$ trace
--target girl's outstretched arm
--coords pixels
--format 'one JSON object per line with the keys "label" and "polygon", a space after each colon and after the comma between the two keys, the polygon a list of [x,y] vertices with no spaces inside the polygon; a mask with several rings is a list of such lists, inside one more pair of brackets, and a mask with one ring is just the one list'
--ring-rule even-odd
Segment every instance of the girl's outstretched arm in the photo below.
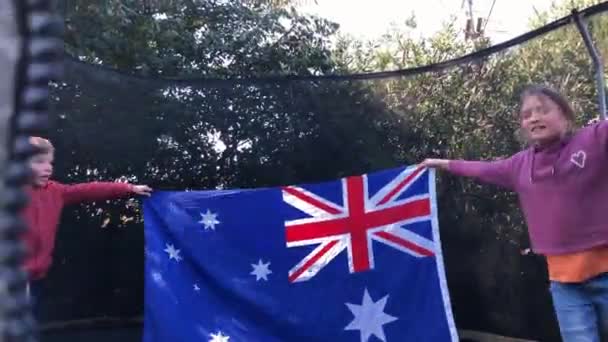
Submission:
{"label": "girl's outstretched arm", "polygon": [[421,166],[445,170],[455,175],[474,178],[486,183],[497,185],[512,190],[514,187],[514,174],[512,158],[506,158],[493,161],[473,161],[459,160],[437,159],[427,159],[422,162]]}

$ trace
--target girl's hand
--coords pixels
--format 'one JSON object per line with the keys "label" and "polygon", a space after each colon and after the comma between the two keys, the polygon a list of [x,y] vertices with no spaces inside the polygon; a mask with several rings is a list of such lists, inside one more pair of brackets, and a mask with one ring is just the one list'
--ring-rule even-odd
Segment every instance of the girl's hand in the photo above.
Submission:
{"label": "girl's hand", "polygon": [[145,196],[149,197],[151,195],[152,189],[146,185],[132,185],[132,192],[138,195]]}
{"label": "girl's hand", "polygon": [[435,168],[444,170],[448,168],[449,160],[445,159],[425,159],[420,165],[420,166],[430,168]]}

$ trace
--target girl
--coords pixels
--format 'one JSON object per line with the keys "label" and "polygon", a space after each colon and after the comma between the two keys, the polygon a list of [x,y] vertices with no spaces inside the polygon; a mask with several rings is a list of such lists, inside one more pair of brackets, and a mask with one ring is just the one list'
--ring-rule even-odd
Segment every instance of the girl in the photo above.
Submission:
{"label": "girl", "polygon": [[531,86],[522,93],[519,117],[521,128],[531,146],[508,158],[490,162],[457,160],[427,159],[423,161],[422,166],[442,169],[457,175],[475,178],[480,181],[498,185],[516,192],[525,217],[533,251],[546,257],[550,281],[550,288],[562,338],[566,341],[608,341],[608,217],[608,121],[602,121],[575,131],[575,114],[566,99],[555,91],[543,86]]}
{"label": "girl", "polygon": [[30,185],[26,188],[29,198],[28,206],[23,210],[23,217],[29,228],[22,236],[27,252],[23,267],[29,276],[28,291],[34,306],[34,315],[38,316],[38,304],[42,289],[42,281],[45,277],[51,265],[56,234],[62,209],[66,205],[76,204],[81,202],[113,199],[136,195],[150,196],[151,190],[147,185],[133,185],[124,183],[102,182],[95,182],[70,185],[65,185],[51,180],[53,170],[54,148],[50,141],[37,137],[32,137],[29,142],[36,147],[39,152],[31,158],[29,162],[32,173],[32,180]]}

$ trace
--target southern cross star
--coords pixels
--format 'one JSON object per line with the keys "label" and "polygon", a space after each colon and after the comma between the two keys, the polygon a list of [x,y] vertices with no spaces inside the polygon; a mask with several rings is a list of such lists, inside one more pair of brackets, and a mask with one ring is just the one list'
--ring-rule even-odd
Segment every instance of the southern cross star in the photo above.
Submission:
{"label": "southern cross star", "polygon": [[384,325],[397,320],[397,318],[384,313],[384,308],[387,302],[389,296],[388,295],[376,302],[372,300],[366,288],[365,289],[361,305],[346,303],[347,306],[355,317],[349,325],[345,327],[345,330],[360,330],[360,342],[367,342],[369,338],[373,335],[382,341],[386,342],[386,338],[384,333],[383,326]]}
{"label": "southern cross star", "polygon": [[198,223],[204,225],[204,229],[207,230],[215,230],[215,225],[219,224],[220,222],[217,218],[218,214],[214,213],[212,213],[208,208],[206,213],[201,213],[201,219]]}
{"label": "southern cross star", "polygon": [[258,281],[261,279],[268,280],[267,276],[273,272],[269,269],[270,262],[266,263],[263,263],[261,259],[260,259],[257,264],[251,264],[252,268],[253,266],[253,271],[249,274],[257,276],[256,277],[256,281]]}

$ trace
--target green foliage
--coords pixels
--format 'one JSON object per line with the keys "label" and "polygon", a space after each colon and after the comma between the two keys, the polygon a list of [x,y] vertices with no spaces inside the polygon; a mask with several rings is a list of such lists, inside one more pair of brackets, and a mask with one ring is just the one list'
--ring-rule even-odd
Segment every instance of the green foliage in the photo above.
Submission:
{"label": "green foliage", "polygon": [[[559,89],[571,100],[578,113],[579,124],[583,125],[597,115],[597,101],[591,61],[575,25],[562,29],[490,58],[442,72],[424,74],[414,77],[378,82],[372,88],[392,110],[402,115],[406,126],[424,141],[420,146],[403,146],[399,154],[408,161],[417,161],[428,156],[440,156],[448,158],[488,159],[508,156],[525,146],[517,134],[518,93],[527,83],[546,83]],[[422,39],[412,38],[411,27],[394,28],[378,41],[360,42],[345,37],[338,42],[335,55],[342,69],[354,72],[408,68],[451,59],[489,45],[490,41],[486,39],[465,42],[453,26],[448,25],[433,37]],[[442,199],[460,198],[462,192],[476,194],[463,202],[443,203],[442,207],[453,213],[454,205],[480,212],[479,208],[487,206],[488,199],[493,199],[493,208],[511,208],[506,212],[496,209],[491,217],[480,215],[487,222],[453,224],[473,227],[492,226],[505,239],[519,245],[525,233],[524,226],[512,196],[462,181],[464,188],[449,181]],[[556,17],[569,13],[566,8],[587,6],[598,1],[579,1],[575,4],[556,6],[548,12],[540,15],[535,25],[544,24]],[[590,19],[595,40],[603,45],[608,41],[607,25],[608,19],[606,15]]]}
{"label": "green foliage", "polygon": [[[571,100],[578,115],[577,120],[581,126],[597,116],[598,106],[592,64],[579,32],[573,24],[564,28],[489,58],[444,71],[375,82],[370,87],[391,109],[402,117],[403,124],[418,140],[417,145],[403,144],[395,151],[402,160],[413,163],[428,157],[440,157],[454,159],[489,159],[507,157],[525,147],[525,142],[519,137],[517,116],[519,102],[518,93],[528,83],[544,83],[557,88]],[[443,173],[439,180],[438,194],[441,224],[448,272],[453,297],[457,298],[471,286],[475,286],[480,302],[490,301],[493,305],[477,315],[458,315],[464,312],[463,303],[456,301],[457,323],[482,329],[489,326],[505,335],[547,340],[556,337],[554,321],[546,313],[551,311],[544,284],[544,260],[524,255],[529,245],[526,227],[514,194],[466,179],[458,179]],[[352,72],[408,68],[451,59],[492,44],[487,38],[466,42],[452,26],[448,25],[431,38],[414,39],[409,27],[389,31],[381,40],[366,42],[340,39],[335,55],[342,69]],[[608,36],[608,15],[602,14],[589,19],[591,31],[606,60]],[[581,9],[599,1],[578,1],[574,4],[556,6],[548,12],[539,14],[533,25],[538,26],[568,14],[573,5]],[[534,305],[540,314],[542,329],[525,326]],[[528,284],[523,275],[528,272],[536,275],[536,283]],[[468,284],[461,275],[473,273],[479,277]],[[526,306],[514,305],[512,300],[525,295]],[[496,292],[505,291],[505,286],[511,287],[502,300]],[[480,323],[480,316],[498,315]],[[508,286],[496,280],[501,278]]]}
{"label": "green foliage", "polygon": [[[266,82],[253,84],[245,83],[147,81],[70,62],[66,64],[66,77],[63,83],[54,85],[54,132],[52,136],[63,156],[59,155],[58,173],[70,181],[91,179],[90,170],[96,170],[98,179],[125,177],[132,181],[146,182],[158,188],[188,189],[265,186],[326,179],[343,175],[366,172],[370,168],[395,164],[392,145],[396,138],[386,141],[385,136],[402,137],[408,133],[396,128],[401,121],[361,84],[317,82],[282,83]],[[211,0],[202,2],[177,1],[160,9],[149,3],[108,1],[103,7],[81,2],[68,6],[66,48],[69,53],[88,63],[101,64],[138,76],[188,77],[195,74],[216,78],[248,78],[258,75],[314,75],[337,71],[338,67],[331,58],[329,39],[338,27],[323,19],[300,15],[295,10],[259,1],[238,2]],[[115,210],[101,212],[90,206],[86,214],[110,218]],[[91,139],[97,132],[105,132],[102,136]]]}
{"label": "green foliage", "polygon": [[[549,83],[564,92],[574,102],[581,126],[596,115],[597,105],[591,63],[578,32],[572,25],[506,52],[441,72],[364,82],[319,81],[238,83],[186,80],[193,76],[222,79],[286,75],[319,75],[327,73],[381,71],[413,67],[448,60],[490,45],[489,38],[464,41],[455,26],[449,24],[432,38],[415,38],[415,17],[408,18],[404,27],[394,27],[379,40],[364,42],[341,36],[332,48],[329,41],[337,33],[337,24],[296,12],[291,1],[227,1],[223,0],[117,1],[64,0],[59,3],[66,16],[66,51],[77,59],[122,70],[120,74],[72,62],[66,64],[66,78],[53,86],[53,138],[58,150],[57,173],[66,181],[122,178],[151,184],[158,189],[200,189],[268,186],[325,180],[405,164],[413,164],[427,157],[487,159],[507,156],[526,146],[517,135],[518,91],[529,82]],[[518,254],[528,246],[526,229],[513,194],[445,175],[439,178],[440,219],[450,282],[458,313],[468,308],[458,296],[474,287],[481,306],[505,290],[504,282],[511,284],[507,299],[491,302],[502,309],[478,313],[478,322],[465,322],[467,326],[490,325],[507,335],[521,335],[527,328],[526,309],[508,302],[525,287],[523,273],[543,274],[542,261]],[[82,208],[77,217],[67,217],[65,225],[122,226],[142,223],[137,204]],[[604,54],[608,57],[608,15],[590,18],[592,32]],[[537,26],[569,13],[570,4],[538,15],[531,24]],[[545,288],[536,287],[538,298],[545,298]],[[579,1],[575,4],[580,8],[597,1]],[[546,310],[547,302],[529,299]],[[163,81],[157,78],[183,78],[178,82]],[[59,241],[79,240],[71,235]],[[475,267],[483,268],[484,275],[471,269]]]}
{"label": "green foliage", "polygon": [[105,1],[102,6],[97,2],[81,1],[73,2],[66,0],[66,50],[72,55],[93,63],[100,63],[142,75],[160,75],[170,77],[194,75],[208,77],[246,76],[281,74],[313,74],[330,72],[332,68],[328,37],[336,31],[338,26],[323,19],[303,16],[291,9],[284,8],[260,1],[225,1],[219,0],[197,1],[172,1],[159,8],[151,8],[140,1]]}

